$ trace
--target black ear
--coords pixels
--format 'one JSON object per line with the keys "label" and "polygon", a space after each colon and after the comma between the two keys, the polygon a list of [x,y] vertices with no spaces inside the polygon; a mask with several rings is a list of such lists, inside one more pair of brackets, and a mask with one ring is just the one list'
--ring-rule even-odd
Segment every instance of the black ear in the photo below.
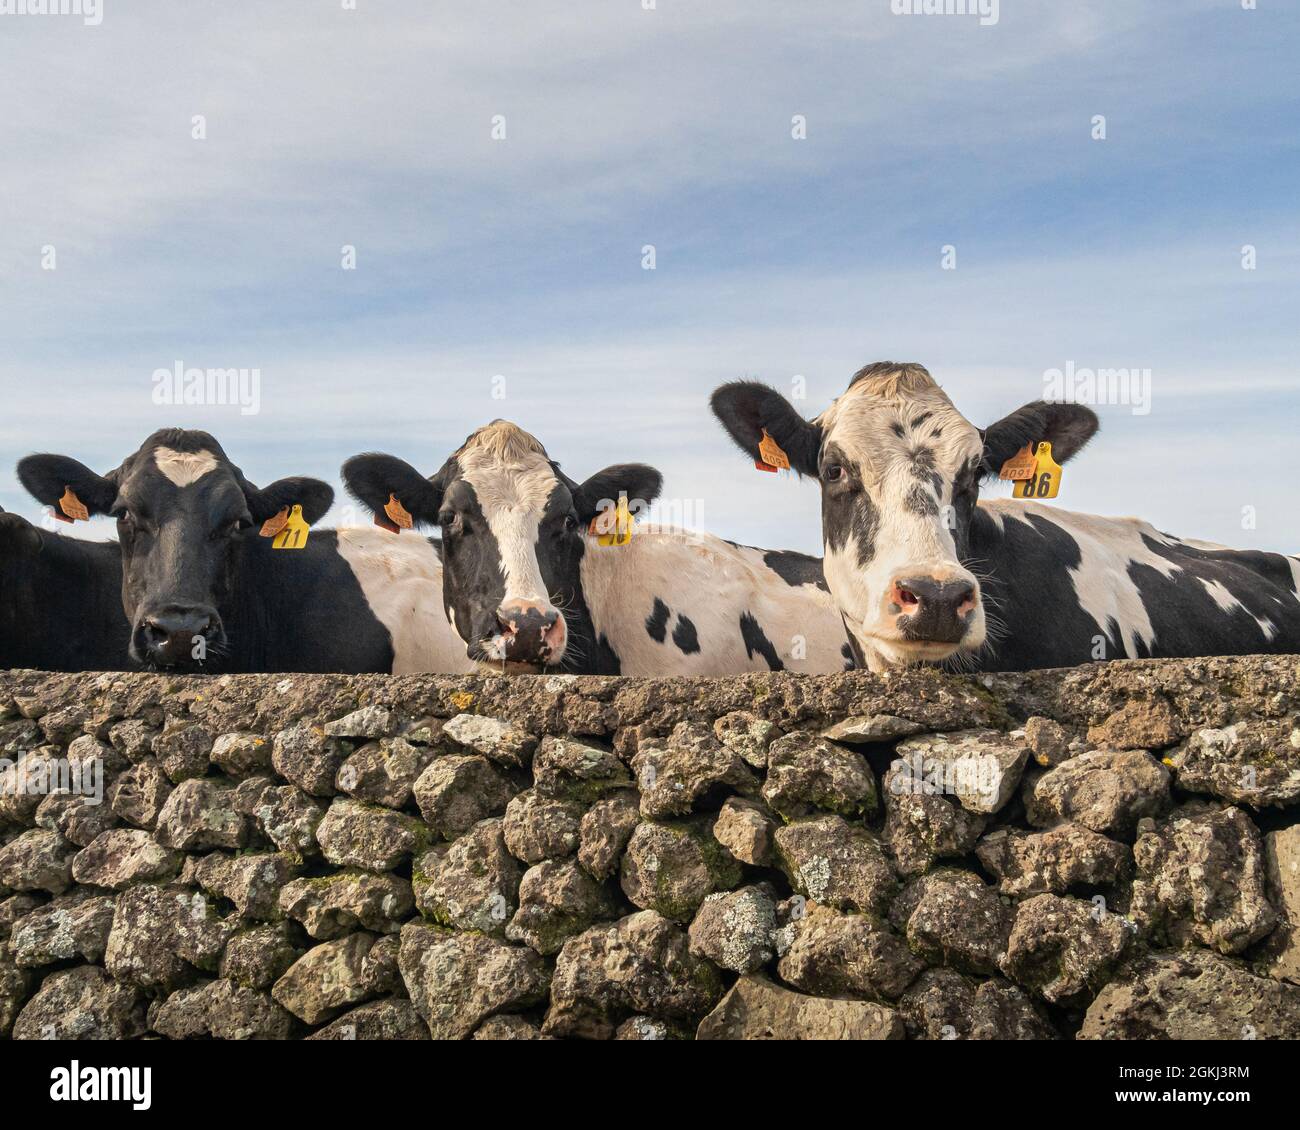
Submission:
{"label": "black ear", "polygon": [[245,494],[254,522],[261,523],[272,517],[284,508],[299,504],[302,508],[303,519],[310,525],[320,520],[332,505],[334,494],[333,488],[323,481],[314,478],[294,476],[278,480],[261,489],[246,483]]}
{"label": "black ear", "polygon": [[657,498],[662,488],[662,475],[654,468],[644,464],[621,464],[608,467],[591,476],[574,491],[575,506],[582,522],[589,523],[600,511],[602,502],[617,501],[621,494],[626,494],[632,513],[639,514]]}
{"label": "black ear", "polygon": [[1089,408],[1077,404],[1036,401],[1022,407],[1003,419],[989,426],[984,432],[984,468],[986,474],[998,475],[1004,463],[1027,445],[1044,441],[1051,442],[1054,460],[1063,464],[1081,450],[1098,430],[1100,423],[1096,413]]}
{"label": "black ear", "polygon": [[801,475],[817,476],[822,434],[819,426],[804,419],[778,391],[760,383],[739,381],[725,384],[714,391],[710,401],[713,412],[734,441],[752,460],[759,461],[759,445],[764,429],[789,457],[792,469]]}
{"label": "black ear", "polygon": [[81,463],[69,457],[55,454],[34,454],[24,458],[17,464],[17,476],[24,487],[41,503],[53,507],[70,487],[91,515],[109,513],[117,497],[117,484],[111,477],[100,476]]}
{"label": "black ear", "polygon": [[436,526],[442,500],[442,490],[408,463],[394,456],[380,453],[365,453],[349,458],[342,467],[342,477],[349,493],[374,513],[381,514],[391,495],[395,496],[416,522]]}

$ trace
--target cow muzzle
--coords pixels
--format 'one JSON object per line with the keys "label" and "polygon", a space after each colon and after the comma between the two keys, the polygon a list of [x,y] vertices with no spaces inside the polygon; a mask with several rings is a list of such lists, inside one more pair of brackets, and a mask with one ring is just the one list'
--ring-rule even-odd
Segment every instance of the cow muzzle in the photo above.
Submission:
{"label": "cow muzzle", "polygon": [[963,647],[977,646],[984,641],[984,621],[980,589],[976,579],[964,570],[939,572],[914,568],[897,571],[882,600],[878,631],[871,633],[889,642],[896,650],[925,659],[942,658]]}
{"label": "cow muzzle", "polygon": [[488,650],[493,659],[501,662],[548,666],[558,663],[565,651],[567,642],[567,625],[561,613],[555,608],[528,601],[510,601],[500,606],[496,613],[498,630],[489,643]]}
{"label": "cow muzzle", "polygon": [[205,665],[210,649],[220,646],[224,640],[224,631],[220,617],[214,608],[204,605],[171,605],[141,612],[133,631],[132,652],[137,660],[155,667],[198,669]]}

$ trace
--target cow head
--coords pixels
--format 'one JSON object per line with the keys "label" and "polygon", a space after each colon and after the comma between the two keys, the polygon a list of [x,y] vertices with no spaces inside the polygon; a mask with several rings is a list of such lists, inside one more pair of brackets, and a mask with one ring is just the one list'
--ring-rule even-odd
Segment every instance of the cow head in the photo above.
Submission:
{"label": "cow head", "polygon": [[756,382],[736,382],[719,387],[712,396],[712,409],[739,447],[756,460],[764,430],[787,453],[793,470],[820,481],[826,580],[844,616],[859,662],[876,670],[975,651],[986,641],[987,625],[979,579],[968,564],[971,526],[981,480],[998,472],[1005,461],[1030,442],[1049,440],[1058,463],[1071,458],[1098,429],[1097,416],[1084,406],[1034,402],[982,431],[965,419],[922,366],[884,362],[866,366],[854,376],[847,391],[816,419],[808,422],[777,391]]}
{"label": "cow head", "polygon": [[378,515],[393,496],[417,522],[442,528],[444,604],[472,660],[495,665],[516,665],[531,669],[561,666],[564,657],[595,641],[576,641],[570,621],[584,616],[579,573],[591,520],[622,493],[646,505],[658,495],[662,478],[655,469],[641,464],[613,465],[579,484],[565,476],[538,440],[510,422],[498,420],[473,433],[433,477],[426,478],[408,463],[387,454],[362,454],[344,464],[343,478],[351,494]]}
{"label": "cow head", "polygon": [[207,653],[220,654],[227,640],[220,609],[230,597],[240,545],[256,535],[261,524],[287,506],[301,505],[305,521],[315,523],[332,504],[333,489],[317,479],[285,478],[260,489],[248,482],[211,435],[198,431],[163,429],[154,434],[116,469],[101,476],[69,456],[36,454],[20,461],[17,475],[26,489],[41,502],[56,508],[66,489],[72,490],[91,515],[106,514],[116,517],[122,556],[124,609],[132,628],[130,651],[134,661],[156,667],[200,669]]}

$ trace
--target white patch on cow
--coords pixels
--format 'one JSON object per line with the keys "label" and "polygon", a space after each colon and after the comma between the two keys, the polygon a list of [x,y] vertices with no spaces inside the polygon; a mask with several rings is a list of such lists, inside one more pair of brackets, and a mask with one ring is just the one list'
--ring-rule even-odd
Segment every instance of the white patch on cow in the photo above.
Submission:
{"label": "white patch on cow", "polygon": [[[903,642],[886,607],[887,595],[900,575],[925,576],[940,581],[965,580],[978,590],[978,581],[958,559],[953,532],[942,514],[952,503],[953,480],[969,462],[982,456],[982,441],[977,429],[958,412],[948,397],[921,367],[909,367],[857,380],[816,421],[823,427],[823,449],[839,449],[855,466],[877,512],[878,526],[873,539],[873,555],[864,569],[860,563],[860,546],[854,534],[838,549],[826,541],[824,566],[828,584],[863,649],[869,666],[877,669],[922,658],[943,658],[956,648],[939,644],[931,655],[924,646]],[[914,452],[928,450],[942,483],[940,495],[914,472]],[[974,650],[983,644],[986,630],[982,605],[978,605],[963,647]],[[936,512],[930,516],[908,509],[908,496],[919,489],[933,501]]]}
{"label": "white patch on cow", "polygon": [[374,527],[341,528],[337,532],[338,551],[354,573],[370,609],[391,635],[394,656],[392,674],[431,672],[456,673],[474,671],[477,665],[467,657],[465,645],[446,616],[443,606],[442,563],[433,545],[424,537],[409,533],[394,535]]}
{"label": "white patch on cow", "polygon": [[[843,671],[846,638],[840,613],[830,594],[814,585],[790,585],[763,562],[763,550],[735,546],[715,536],[647,523],[638,527],[628,545],[603,547],[588,537],[581,569],[582,588],[598,639],[603,634],[619,657],[622,674],[715,676],[770,669],[761,653],[748,654],[740,625],[742,614],[751,615],[788,670],[813,674]],[[671,610],[663,643],[652,638],[645,627],[657,597]],[[701,650],[685,654],[672,639],[680,615],[692,621]]]}
{"label": "white patch on cow", "polygon": [[500,564],[505,583],[505,603],[514,600],[536,603],[548,609],[552,607],[541,573],[537,555],[538,530],[550,495],[559,481],[541,443],[521,429],[505,421],[497,421],[477,431],[456,455],[463,479],[472,487],[500,552]]}
{"label": "white patch on cow", "polygon": [[161,446],[154,449],[154,463],[159,472],[177,487],[185,487],[194,483],[216,468],[218,464],[216,456],[209,451],[181,452]]}
{"label": "white patch on cow", "polygon": [[1049,522],[1064,530],[1079,546],[1080,564],[1068,571],[1081,607],[1105,633],[1112,619],[1119,626],[1120,642],[1128,658],[1139,657],[1139,640],[1148,650],[1155,644],[1156,634],[1140,591],[1128,572],[1132,565],[1148,566],[1168,579],[1183,571],[1179,565],[1152,551],[1144,539],[1171,547],[1177,541],[1158,531],[1149,523],[1136,518],[1103,517],[1056,509],[1041,503],[1001,498],[980,504],[985,512],[1019,520],[1033,529],[1030,516]]}
{"label": "white patch on cow", "polygon": [[1229,614],[1239,609],[1245,610],[1245,606],[1220,581],[1203,578],[1197,578],[1221,610]]}

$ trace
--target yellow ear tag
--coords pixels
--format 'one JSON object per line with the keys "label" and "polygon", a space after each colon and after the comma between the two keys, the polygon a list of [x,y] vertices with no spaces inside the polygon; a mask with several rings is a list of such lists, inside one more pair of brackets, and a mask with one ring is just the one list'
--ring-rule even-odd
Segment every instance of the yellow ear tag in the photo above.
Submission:
{"label": "yellow ear tag", "polygon": [[292,549],[297,550],[304,548],[307,542],[310,528],[302,516],[302,509],[300,505],[295,504],[291,508],[284,526],[274,537],[272,541],[272,548],[276,550]]}
{"label": "yellow ear tag", "polygon": [[636,522],[629,509],[626,493],[620,493],[617,506],[607,508],[595,516],[589,526],[589,534],[596,537],[598,544],[605,547],[626,545],[631,541]]}
{"label": "yellow ear tag", "polygon": [[1015,498],[1048,499],[1056,498],[1059,492],[1063,468],[1052,458],[1052,448],[1049,442],[1043,441],[1038,444],[1033,477],[1026,481],[1017,482],[1013,492]]}
{"label": "yellow ear tag", "polygon": [[755,462],[756,469],[765,471],[774,472],[780,469],[789,470],[791,466],[788,456],[779,445],[769,434],[766,429],[763,429],[759,447],[760,460]]}
{"label": "yellow ear tag", "polygon": [[53,511],[54,517],[65,522],[89,521],[89,511],[70,487],[65,487],[65,493],[57,502],[58,509]]}

